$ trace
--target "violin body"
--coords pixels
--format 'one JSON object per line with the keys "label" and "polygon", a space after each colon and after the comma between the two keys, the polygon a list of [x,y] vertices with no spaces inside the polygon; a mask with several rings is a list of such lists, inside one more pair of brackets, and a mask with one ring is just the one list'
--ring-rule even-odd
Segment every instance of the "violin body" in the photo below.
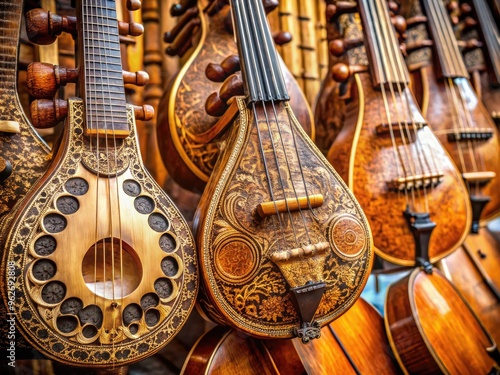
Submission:
{"label": "violin body", "polygon": [[[208,63],[221,61],[230,55],[238,53],[233,34],[228,31],[225,25],[229,15],[229,7],[225,6],[213,15],[208,16],[198,4],[201,33],[200,39],[195,49],[176,76],[171,80],[159,105],[158,124],[158,141],[163,160],[170,174],[178,184],[187,189],[198,193],[202,192],[211,174],[219,154],[219,146],[217,140],[212,140],[206,143],[198,143],[193,136],[200,135],[211,129],[217,122],[218,118],[207,114],[205,108],[205,101],[212,92],[219,92],[220,82],[215,82],[206,78],[205,71]],[[291,93],[291,104],[301,124],[309,135],[314,136],[311,111],[303,94],[288,69],[282,63],[282,69],[288,89]]]}
{"label": "violin body", "polygon": [[218,326],[203,335],[192,349],[183,367],[182,374],[278,374],[289,375],[308,374],[312,375],[329,374],[356,374],[356,370],[363,374],[399,374],[400,370],[388,344],[383,319],[377,311],[360,297],[353,306],[337,320],[322,328],[321,338],[304,345],[297,339],[289,340],[258,340],[231,329]]}
{"label": "violin body", "polygon": [[432,274],[428,274],[417,267],[407,276],[388,287],[384,317],[389,340],[399,363],[406,373],[445,374],[487,374],[497,366],[487,351],[496,352],[496,344],[456,289],[437,269],[432,269]]}
{"label": "violin body", "polygon": [[[326,288],[314,318],[323,326],[347,311],[359,296],[372,264],[371,235],[362,211],[343,182],[302,129],[287,104],[276,104],[277,118],[270,107],[258,108],[254,115],[247,109],[244,102],[238,98],[240,111],[238,119],[224,143],[224,149],[200,202],[194,223],[204,284],[201,305],[205,314],[220,324],[231,325],[250,335],[263,338],[293,338],[294,328],[301,322],[288,289],[312,281],[324,280]],[[295,197],[323,194],[323,203],[320,207],[289,214],[279,213],[279,230],[274,216],[259,217],[255,209],[260,203],[272,201],[267,183],[272,183],[276,201],[287,196]],[[307,242],[309,237],[316,244],[325,243],[327,247],[324,251],[292,256],[278,261],[276,256],[288,251],[295,254],[301,252],[293,249]],[[277,124],[283,125],[290,121],[290,127],[282,127],[280,137],[282,141],[275,154],[281,168],[274,164],[269,136],[278,137]],[[285,192],[277,184],[279,173],[286,178]],[[266,162],[265,166],[259,148],[265,150]],[[264,120],[267,112],[271,116],[268,123]],[[257,128],[263,136],[259,142]],[[297,157],[302,165],[299,171]],[[289,171],[285,166],[288,157]],[[254,116],[259,116],[258,126]]]}
{"label": "violin body", "polygon": [[[377,126],[388,122],[387,115],[379,109],[385,106],[380,92],[373,89],[369,75],[365,73],[355,74],[355,82],[351,87],[351,99],[346,105],[346,113],[344,125],[329,151],[327,157],[332,163],[353,192],[368,218],[374,237],[375,252],[383,258],[394,263],[407,266],[415,265],[415,248],[413,235],[403,214],[405,207],[405,193],[389,189],[388,182],[395,178],[398,167],[389,134],[377,135]],[[455,166],[442,146],[427,126],[417,131],[417,136],[420,143],[424,145],[423,150],[439,165],[439,169],[444,175],[443,181],[438,185],[427,190],[427,196],[430,218],[437,224],[430,238],[429,247],[430,262],[434,262],[450,253],[460,245],[469,231],[471,213],[466,189]],[[408,147],[413,158],[418,159],[421,149],[416,142],[411,142]],[[391,108],[392,117],[397,119],[400,104],[396,102]],[[415,121],[405,113],[399,121],[410,124]],[[414,101],[409,106],[415,111],[413,115],[421,117]],[[413,101],[413,95],[408,92],[406,97]],[[404,146],[398,138],[398,146],[401,150]],[[416,194],[418,202],[424,198]],[[448,220],[452,214],[455,220]],[[403,101],[399,95],[397,101]]]}

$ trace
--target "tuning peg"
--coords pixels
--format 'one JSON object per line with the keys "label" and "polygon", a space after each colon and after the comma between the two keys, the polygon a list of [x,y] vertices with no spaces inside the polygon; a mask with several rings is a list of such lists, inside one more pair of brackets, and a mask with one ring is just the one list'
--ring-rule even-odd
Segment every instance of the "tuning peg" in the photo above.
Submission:
{"label": "tuning peg", "polygon": [[170,14],[174,17],[178,17],[184,14],[188,8],[190,8],[196,6],[196,0],[182,0],[177,3],[178,4],[173,4],[170,10]]}
{"label": "tuning peg", "polygon": [[407,29],[407,24],[406,20],[403,16],[399,15],[398,15],[391,17],[391,22],[393,25],[396,31],[403,36],[403,35]]}
{"label": "tuning peg", "polygon": [[422,48],[431,47],[433,46],[433,41],[431,40],[420,40],[415,42],[407,44],[406,43],[405,49],[406,53],[410,53],[414,51]]}
{"label": "tuning peg", "polygon": [[148,83],[149,79],[149,76],[147,72],[143,71],[131,72],[123,70],[122,72],[123,76],[124,83],[126,84],[130,84],[138,86],[144,86]]}
{"label": "tuning peg", "polygon": [[416,16],[412,17],[406,19],[406,22],[407,28],[410,28],[427,22],[427,18],[428,17],[419,15],[420,16]]}
{"label": "tuning peg", "polygon": [[198,15],[199,11],[197,7],[192,7],[187,10],[178,21],[176,25],[173,27],[171,31],[169,31],[165,32],[164,37],[164,41],[167,43],[172,43],[174,40],[191,19]]}
{"label": "tuning peg", "polygon": [[62,32],[66,32],[72,34],[75,38],[77,24],[76,17],[66,16],[60,16],[40,8],[30,10],[26,14],[26,28],[28,39],[34,43],[44,45],[53,43]]}
{"label": "tuning peg", "polygon": [[336,63],[331,69],[331,73],[332,77],[335,81],[340,83],[348,80],[351,74],[350,70],[348,65],[344,63]]}
{"label": "tuning peg", "polygon": [[30,106],[31,118],[33,126],[37,128],[48,128],[52,127],[56,125],[60,122],[67,116],[68,110],[68,106],[67,101],[60,99],[37,99],[32,102]]}
{"label": "tuning peg", "polygon": [[67,69],[63,67],[46,63],[36,62],[34,63],[30,63],[27,68],[27,75],[26,77],[27,85],[30,95],[38,99],[42,98],[46,98],[48,99],[53,98],[60,86],[64,86],[68,83],[76,83],[78,78],[78,69]]}
{"label": "tuning peg", "polygon": [[347,40],[339,39],[335,39],[329,42],[328,47],[331,54],[337,57],[340,57],[347,51],[353,48],[363,45],[364,41],[362,37],[358,38],[355,38]]}
{"label": "tuning peg", "polygon": [[135,119],[138,120],[145,121],[149,121],[153,119],[154,117],[154,108],[150,105],[145,104],[147,105],[137,106],[133,105]]}
{"label": "tuning peg", "polygon": [[357,8],[357,3],[353,1],[338,1],[334,4],[328,4],[326,8],[326,18],[327,22],[332,22],[336,18],[343,14],[356,12]]}
{"label": "tuning peg", "polygon": [[240,95],[244,95],[244,87],[243,82],[239,74],[233,74],[227,78],[222,85],[219,91],[219,95],[220,99],[226,102],[232,97]]}
{"label": "tuning peg", "polygon": [[466,3],[461,3],[460,6],[460,11],[462,15],[470,14],[472,12],[472,8],[470,4]]}
{"label": "tuning peg", "polygon": [[7,160],[0,156],[0,182],[2,182],[4,181],[11,175],[12,171],[12,166],[11,162]]}
{"label": "tuning peg", "polygon": [[279,6],[279,2],[276,0],[262,0],[263,5],[266,13],[267,14],[271,12]]}
{"label": "tuning peg", "polygon": [[129,35],[132,36],[139,36],[143,34],[144,33],[144,29],[143,25],[139,23],[131,22],[130,23],[126,22],[119,21],[118,24],[118,30],[120,35],[125,36]]}
{"label": "tuning peg", "polygon": [[140,9],[141,7],[141,1],[139,0],[127,0],[126,5],[127,9],[130,11],[135,11]]}
{"label": "tuning peg", "polygon": [[223,60],[221,63],[222,64],[208,63],[205,72],[206,77],[210,80],[214,82],[222,82],[228,77],[240,69],[240,61],[238,55],[230,55]]}
{"label": "tuning peg", "polygon": [[397,14],[399,10],[399,6],[400,7],[398,3],[394,1],[388,1],[388,3],[387,3],[389,11],[393,13],[393,14]]}
{"label": "tuning peg", "polygon": [[462,52],[467,52],[477,48],[481,48],[483,45],[483,43],[475,39],[472,39],[468,40],[457,40],[457,43],[460,48],[462,48]]}
{"label": "tuning peg", "polygon": [[187,24],[180,32],[175,39],[166,49],[166,53],[171,56],[175,56],[176,55],[181,56],[192,46],[191,39],[195,28],[199,26],[201,22],[199,18],[192,18]]}
{"label": "tuning peg", "polygon": [[205,109],[207,113],[208,114],[215,117],[219,117],[223,115],[225,113],[229,106],[227,105],[225,101],[221,100],[218,94],[219,93],[213,92],[207,99],[205,103]]}
{"label": "tuning peg", "polygon": [[290,32],[284,31],[279,31],[275,33],[273,33],[273,39],[276,44],[280,46],[289,43],[292,39],[292,35]]}

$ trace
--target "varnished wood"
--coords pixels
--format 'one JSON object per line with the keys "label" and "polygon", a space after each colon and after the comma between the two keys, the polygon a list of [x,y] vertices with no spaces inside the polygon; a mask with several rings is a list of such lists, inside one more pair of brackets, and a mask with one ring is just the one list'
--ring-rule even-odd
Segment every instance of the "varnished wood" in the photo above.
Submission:
{"label": "varnished wood", "polygon": [[471,374],[487,373],[494,367],[495,363],[488,353],[488,349],[496,349],[495,343],[456,289],[437,269],[433,269],[432,274],[426,274],[423,270],[416,268],[409,275],[389,286],[387,293],[384,316],[390,343],[397,356],[398,361],[406,373],[447,374]]}

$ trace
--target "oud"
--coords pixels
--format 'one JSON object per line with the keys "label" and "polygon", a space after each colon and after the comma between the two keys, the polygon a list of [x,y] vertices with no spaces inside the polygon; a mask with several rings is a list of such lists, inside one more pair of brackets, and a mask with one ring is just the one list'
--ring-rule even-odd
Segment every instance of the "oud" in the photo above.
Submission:
{"label": "oud", "polygon": [[[156,352],[168,343],[185,322],[194,304],[198,285],[196,257],[193,238],[186,223],[174,205],[143,167],[136,137],[134,113],[144,112],[148,108],[135,108],[126,104],[121,58],[115,4],[113,0],[77,1],[78,59],[78,91],[81,97],[70,99],[67,104],[68,116],[60,143],[51,165],[15,211],[7,235],[2,269],[3,286],[15,284],[16,296],[9,306],[16,315],[17,328],[34,347],[48,357],[66,364],[96,368],[119,367],[142,359]],[[40,99],[33,102],[32,107],[39,119],[54,117],[46,115],[47,100]],[[10,290],[2,287],[3,300],[11,300]],[[50,15],[52,24],[58,19]]]}
{"label": "oud", "polygon": [[253,336],[265,338],[286,338],[298,336],[305,342],[319,336],[320,328],[342,314],[355,302],[365,283],[372,263],[372,239],[366,220],[357,202],[331,166],[316,148],[297,122],[288,103],[289,97],[260,0],[231,2],[234,26],[247,97],[237,99],[239,115],[224,142],[225,146],[202,197],[194,220],[205,293],[200,302],[204,313],[217,322],[232,326]]}
{"label": "oud", "polygon": [[[344,39],[330,41],[330,50],[334,55],[346,57],[349,64],[339,63],[332,67],[333,78],[341,82],[346,99],[346,113],[344,126],[331,147],[327,156],[350,187],[368,218],[374,236],[375,252],[382,258],[398,265],[411,266],[439,260],[454,250],[462,243],[470,228],[471,211],[467,191],[455,166],[445,150],[429,128],[427,121],[420,112],[409,86],[409,74],[404,63],[386,7],[382,2],[378,1],[360,1],[358,5],[360,20],[351,13],[356,11],[356,3],[336,2],[333,17],[344,31]],[[448,219],[452,213],[454,220]]]}

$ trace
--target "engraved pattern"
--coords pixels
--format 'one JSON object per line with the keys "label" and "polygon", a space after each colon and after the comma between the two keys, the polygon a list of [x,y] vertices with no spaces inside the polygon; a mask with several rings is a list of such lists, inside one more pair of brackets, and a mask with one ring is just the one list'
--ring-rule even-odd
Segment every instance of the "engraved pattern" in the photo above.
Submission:
{"label": "engraved pattern", "polygon": [[[248,332],[269,337],[292,337],[293,331],[300,323],[298,315],[293,305],[286,281],[279,269],[270,259],[272,253],[283,248],[283,240],[276,240],[276,227],[272,217],[259,220],[253,213],[258,203],[271,200],[264,172],[262,157],[257,145],[257,127],[254,123],[247,130],[249,114],[243,101],[239,99],[240,113],[239,125],[229,137],[233,141],[222,156],[221,165],[225,165],[207,186],[202,203],[210,190],[210,201],[198,211],[200,219],[205,218],[198,229],[198,243],[202,265],[207,277],[209,300],[200,300],[204,311],[219,322],[224,321],[219,314],[227,314],[229,320]],[[303,168],[308,194],[323,194],[324,202],[320,208],[314,209],[314,216],[306,213],[306,219],[309,234],[316,243],[327,241],[328,231],[335,218],[342,214],[349,214],[363,224],[364,252],[355,260],[344,260],[329,251],[323,263],[319,255],[299,260],[287,269],[291,275],[287,280],[302,279],[308,268],[321,270],[319,277],[328,287],[314,319],[323,324],[332,320],[352,304],[360,291],[368,274],[372,258],[370,232],[362,212],[352,196],[328,163],[320,156],[306,151],[311,147],[309,137],[299,127],[287,104],[278,122],[281,122],[290,115]],[[231,282],[228,277],[222,277],[222,270],[232,269],[223,255],[228,243],[235,241],[253,245],[255,252],[251,257],[256,266],[244,284]],[[282,222],[287,244],[295,243],[290,227],[294,224],[298,240],[302,245],[307,243],[307,235],[299,215],[289,218],[283,214]],[[297,195],[304,195],[297,166],[293,163],[295,151],[289,148],[287,155],[293,161],[290,174],[283,168],[280,173],[286,173],[287,193],[290,197],[293,184],[298,191]],[[286,147],[293,147],[292,136],[283,133]],[[267,166],[272,179],[276,182],[277,168]],[[284,154],[278,153],[278,158],[284,161]],[[233,272],[231,281],[236,278],[237,272]],[[264,140],[264,150],[270,152]],[[283,126],[282,131],[286,133],[290,130]],[[260,123],[262,130],[266,129],[266,125]],[[281,195],[274,199],[283,199]]]}
{"label": "engraved pattern", "polygon": [[[423,48],[419,48],[409,53],[406,58],[407,65],[409,70],[412,71],[424,66],[432,64],[432,47],[425,47]],[[408,28],[406,31],[406,43],[410,44],[421,41],[428,40],[429,36],[427,32],[427,28],[425,24],[419,24],[414,27]],[[410,18],[419,15],[423,14],[420,1],[419,0],[415,0],[402,4],[401,14],[406,18]]]}
{"label": "engraved pattern", "polygon": [[[129,161],[129,169],[116,179],[119,187],[126,180],[136,180],[140,185],[141,191],[154,199],[157,213],[169,218],[169,233],[178,245],[172,254],[176,256],[181,271],[175,280],[166,279],[170,284],[168,300],[161,296],[163,302],[156,307],[160,315],[160,323],[153,327],[146,324],[143,317],[130,331],[122,325],[118,312],[131,302],[140,300],[143,295],[154,291],[153,287],[142,284],[112,307],[111,301],[94,294],[75,277],[75,272],[81,272],[79,263],[90,246],[75,247],[76,252],[80,252],[80,260],[74,258],[75,251],[67,252],[66,238],[73,230],[85,231],[85,218],[77,217],[82,209],[67,217],[68,224],[62,232],[53,235],[58,245],[50,256],[57,266],[57,273],[52,284],[36,283],[28,271],[24,277],[17,277],[15,286],[19,296],[24,295],[28,298],[17,298],[14,308],[19,317],[19,328],[34,346],[48,356],[68,364],[95,365],[124,364],[139,360],[153,353],[169,342],[186,320],[193,306],[198,286],[197,264],[193,238],[186,223],[170,200],[144,169],[137,146],[132,108],[128,108],[128,117],[131,128],[131,135],[124,140],[122,152]],[[66,194],[65,184],[70,178],[79,177],[89,182],[89,191],[85,197],[80,199],[80,206],[96,201],[91,191],[95,192],[97,182],[92,181],[97,178],[81,166],[81,160],[86,144],[83,140],[82,100],[69,100],[69,121],[61,146],[65,150],[56,169],[38,189],[31,192],[26,200],[26,208],[13,217],[11,230],[7,238],[5,262],[13,262],[17,274],[24,275],[45,252],[24,249],[41,248],[38,239],[46,234],[40,225],[42,218],[54,212],[57,197]],[[133,199],[120,189],[115,189],[132,209],[127,212],[127,222],[139,216],[143,227],[153,235],[155,246],[143,246],[136,244],[141,249],[146,247],[148,252],[141,260],[143,266],[148,268],[148,273],[166,278],[159,266],[166,253],[159,248],[160,234],[147,229],[147,217],[138,213],[134,216]],[[63,334],[57,327],[57,318],[62,313],[76,313],[79,318],[79,327],[74,335]],[[110,310],[104,314],[93,305],[94,301]],[[123,230],[133,226],[122,220]],[[78,300],[72,294],[75,289],[79,291]],[[57,261],[66,258],[63,265]],[[85,216],[93,222],[95,218]],[[93,225],[87,223],[93,232]],[[152,261],[158,262],[154,268]],[[48,291],[47,285],[53,285]]]}

